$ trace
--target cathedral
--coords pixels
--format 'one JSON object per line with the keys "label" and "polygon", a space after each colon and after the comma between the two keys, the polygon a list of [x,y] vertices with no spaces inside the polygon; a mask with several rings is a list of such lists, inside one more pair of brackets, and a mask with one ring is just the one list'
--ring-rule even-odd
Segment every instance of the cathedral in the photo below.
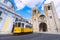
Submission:
{"label": "cathedral", "polygon": [[60,23],[55,9],[54,4],[55,3],[51,2],[47,4],[44,4],[44,13],[39,12],[39,9],[36,7],[32,9],[32,14],[30,23],[31,22],[33,25],[33,32],[38,32],[36,33],[42,32],[55,33],[53,32],[57,33],[58,32],[59,34],[60,30]]}

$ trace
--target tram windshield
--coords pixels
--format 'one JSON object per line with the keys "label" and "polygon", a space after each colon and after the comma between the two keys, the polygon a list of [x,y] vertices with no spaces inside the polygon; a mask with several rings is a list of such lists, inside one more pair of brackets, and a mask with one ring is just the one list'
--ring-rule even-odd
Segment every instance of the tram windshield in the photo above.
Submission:
{"label": "tram windshield", "polygon": [[26,28],[32,28],[32,26],[30,25],[26,25]]}

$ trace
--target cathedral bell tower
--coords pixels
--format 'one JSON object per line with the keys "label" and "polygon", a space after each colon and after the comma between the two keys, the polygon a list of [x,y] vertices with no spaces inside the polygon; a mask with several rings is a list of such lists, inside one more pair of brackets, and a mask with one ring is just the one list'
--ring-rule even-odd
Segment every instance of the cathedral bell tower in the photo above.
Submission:
{"label": "cathedral bell tower", "polygon": [[36,7],[32,9],[32,18],[31,16],[32,21],[36,21],[38,17],[39,13],[39,11],[37,7]]}
{"label": "cathedral bell tower", "polygon": [[44,13],[47,17],[47,21],[48,31],[51,32],[59,32],[59,22],[57,14],[55,9],[54,4],[52,1],[51,3],[45,4],[44,7]]}
{"label": "cathedral bell tower", "polygon": [[34,7],[32,10],[31,20],[31,24],[33,24],[33,32],[34,32],[38,31],[37,32],[39,31],[34,29],[38,29],[38,25],[37,27],[38,23],[37,25],[38,21],[37,22],[38,18],[38,17],[40,13],[37,7]]}

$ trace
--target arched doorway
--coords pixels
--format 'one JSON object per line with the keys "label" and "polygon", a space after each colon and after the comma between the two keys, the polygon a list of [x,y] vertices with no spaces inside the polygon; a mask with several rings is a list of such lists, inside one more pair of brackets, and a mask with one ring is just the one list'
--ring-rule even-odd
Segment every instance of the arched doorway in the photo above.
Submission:
{"label": "arched doorway", "polygon": [[46,32],[47,30],[47,24],[45,23],[40,23],[39,26],[39,31],[42,32]]}

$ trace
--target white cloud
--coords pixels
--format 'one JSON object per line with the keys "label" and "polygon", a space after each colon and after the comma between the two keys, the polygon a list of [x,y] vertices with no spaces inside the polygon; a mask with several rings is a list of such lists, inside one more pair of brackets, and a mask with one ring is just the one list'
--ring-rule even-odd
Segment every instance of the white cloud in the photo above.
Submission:
{"label": "white cloud", "polygon": [[42,0],[30,0],[28,4],[26,5],[29,6],[31,8],[35,7],[36,4],[41,3],[44,1]]}
{"label": "white cloud", "polygon": [[24,8],[25,5],[20,2],[22,1],[16,0],[14,1],[17,7],[17,10]]}
{"label": "white cloud", "polygon": [[45,0],[15,0],[15,3],[18,9],[18,10],[24,8],[26,6],[30,7],[31,8],[36,7],[34,6],[40,2],[41,3]]}
{"label": "white cloud", "polygon": [[48,3],[52,1],[54,2],[54,5],[59,18],[60,18],[60,0],[46,0],[45,4],[46,3]]}

